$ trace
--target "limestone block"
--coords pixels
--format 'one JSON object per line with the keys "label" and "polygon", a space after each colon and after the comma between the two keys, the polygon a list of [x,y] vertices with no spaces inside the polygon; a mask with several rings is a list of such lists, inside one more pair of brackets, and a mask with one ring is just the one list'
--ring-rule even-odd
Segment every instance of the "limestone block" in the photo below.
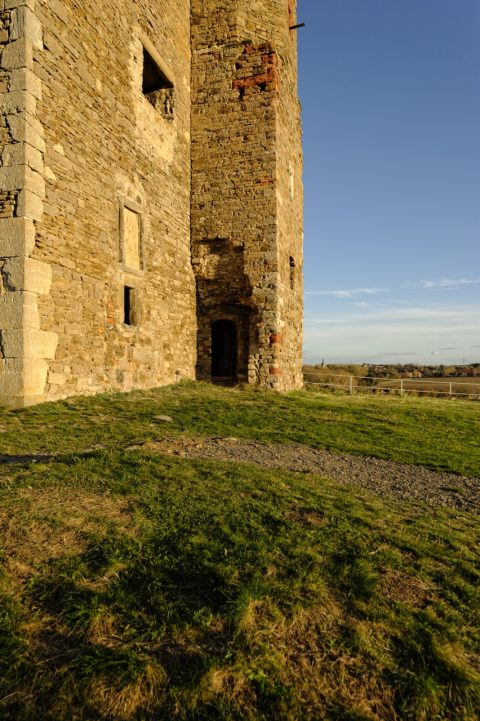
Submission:
{"label": "limestone block", "polygon": [[5,167],[19,165],[26,165],[38,173],[43,174],[44,172],[44,166],[42,154],[36,149],[26,143],[16,143],[5,146],[1,157],[2,159],[2,165]]}
{"label": "limestone block", "polygon": [[35,329],[39,329],[40,322],[36,295],[30,293],[16,292],[11,292],[0,296],[0,330]]}
{"label": "limestone block", "polygon": [[48,370],[48,365],[47,361],[39,359],[27,359],[23,360],[15,358],[10,358],[5,360],[4,368],[0,368],[0,397],[3,403],[15,407],[21,407],[30,405],[40,402],[44,399],[44,395]]}
{"label": "limestone block", "polygon": [[27,405],[30,397],[32,402],[38,402],[38,397],[42,397],[45,391],[48,371],[48,363],[44,360],[26,358],[23,362],[23,396]]}
{"label": "limestone block", "polygon": [[26,67],[33,69],[33,46],[30,40],[23,38],[10,43],[5,46],[1,56],[0,65],[3,68],[8,70]]}
{"label": "limestone block", "polygon": [[23,382],[23,366],[21,361],[17,359],[7,359],[5,362],[4,367],[0,373],[0,398],[2,398],[2,402],[6,402],[10,405],[14,399],[22,396],[24,383]]}
{"label": "limestone block", "polygon": [[25,175],[24,170],[25,166],[10,166],[6,167],[0,167],[0,186],[3,190],[8,191],[19,190],[25,186]]}
{"label": "limestone block", "polygon": [[34,193],[43,199],[45,196],[45,180],[42,174],[36,171],[27,165],[23,166],[25,175],[25,186],[30,192]]}
{"label": "limestone block", "polygon": [[49,375],[48,376],[48,380],[49,384],[54,384],[58,386],[64,386],[66,383],[66,376],[63,374],[50,371]]}
{"label": "limestone block", "polygon": [[46,179],[52,182],[57,182],[57,177],[53,171],[49,166],[45,166],[44,169],[44,175]]}
{"label": "limestone block", "polygon": [[16,291],[22,291],[34,293],[45,296],[49,294],[52,280],[52,270],[50,265],[28,258],[13,258],[5,264],[3,271],[8,276],[8,285]]}
{"label": "limestone block", "polygon": [[29,40],[34,48],[41,51],[43,48],[41,23],[28,6],[20,6],[12,11],[11,29],[10,31],[12,40],[24,38]]}
{"label": "limestone block", "polygon": [[32,114],[36,112],[36,99],[34,95],[24,90],[17,89],[10,92],[0,94],[0,111],[4,114],[10,115],[24,112]]}
{"label": "limestone block", "polygon": [[67,24],[69,20],[68,14],[61,0],[49,0],[49,4],[53,12],[57,14],[57,15],[64,24]]}
{"label": "limestone block", "polygon": [[27,329],[9,329],[2,331],[2,345],[5,358],[46,359],[54,359],[58,341],[58,334],[39,330]]}
{"label": "limestone block", "polygon": [[10,74],[10,92],[23,91],[30,93],[33,98],[40,100],[42,97],[42,83],[39,77],[38,77],[28,68],[20,68],[16,70],[13,70]]}
{"label": "limestone block", "polygon": [[29,120],[26,113],[15,115],[10,115],[6,118],[14,141],[19,142],[25,142],[37,149],[40,153],[45,153],[45,145],[42,128],[27,121]]}
{"label": "limestone block", "polygon": [[43,202],[40,196],[28,190],[23,190],[19,193],[18,204],[18,214],[21,216],[32,219],[37,221],[41,221],[43,216]]}
{"label": "limestone block", "polygon": [[24,218],[6,218],[0,220],[0,258],[22,257],[27,256],[33,251],[35,243],[35,228],[32,220]]}

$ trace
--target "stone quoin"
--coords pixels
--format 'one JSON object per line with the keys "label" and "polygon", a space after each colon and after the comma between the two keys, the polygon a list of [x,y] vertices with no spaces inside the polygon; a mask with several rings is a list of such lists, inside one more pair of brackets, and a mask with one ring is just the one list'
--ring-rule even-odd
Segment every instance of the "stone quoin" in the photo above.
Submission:
{"label": "stone quoin", "polygon": [[26,0],[0,0],[0,404],[16,407],[83,394],[151,387],[194,378],[228,384],[245,383],[283,391],[302,386],[303,215],[301,130],[297,83],[296,5],[294,0]]}

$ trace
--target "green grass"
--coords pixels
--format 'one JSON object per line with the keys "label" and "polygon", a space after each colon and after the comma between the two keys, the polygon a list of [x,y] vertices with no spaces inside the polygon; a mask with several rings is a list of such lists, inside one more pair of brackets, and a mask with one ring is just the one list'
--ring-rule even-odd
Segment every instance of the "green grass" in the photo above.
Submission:
{"label": "green grass", "polygon": [[[74,453],[96,448],[113,448],[155,438],[167,433],[171,435],[234,436],[272,443],[298,442],[311,447],[373,456],[470,475],[480,475],[480,417],[478,404],[469,401],[403,398],[377,398],[305,392],[278,395],[272,393],[221,389],[202,384],[186,383],[155,391],[105,395],[89,399],[79,399],[0,414],[0,454]],[[166,414],[173,417],[175,423],[167,425],[155,417]]]}
{"label": "green grass", "polygon": [[[134,442],[167,434],[233,435],[275,442],[293,440],[307,445],[408,460],[470,473],[478,472],[479,452],[471,404],[444,404],[434,401],[367,399],[301,394],[282,396],[187,385],[159,391],[54,404],[1,415],[0,453],[38,455],[35,462],[25,459],[0,466],[0,517],[3,569],[0,579],[0,717],[8,721],[97,721],[101,719],[143,721],[477,721],[480,708],[480,520],[479,516],[395,501],[311,475],[265,470],[246,464],[171,458],[140,448],[127,450]],[[154,419],[157,414],[171,414],[175,423],[166,425]],[[430,430],[426,427],[426,411],[431,411]],[[415,427],[422,443],[413,443]]]}

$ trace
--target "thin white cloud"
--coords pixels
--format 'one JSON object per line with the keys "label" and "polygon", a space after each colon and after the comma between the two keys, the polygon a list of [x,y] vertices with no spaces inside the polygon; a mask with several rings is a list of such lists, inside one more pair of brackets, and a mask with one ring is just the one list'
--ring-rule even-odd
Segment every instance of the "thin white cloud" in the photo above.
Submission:
{"label": "thin white cloud", "polygon": [[422,282],[421,287],[424,289],[449,289],[460,288],[471,285],[476,285],[480,284],[480,279],[472,279],[462,278],[456,279],[444,278],[437,281],[430,280],[426,280]]}
{"label": "thin white cloud", "polygon": [[432,362],[432,353],[438,352],[436,363],[461,362],[464,357],[469,363],[479,359],[473,344],[477,341],[480,324],[480,304],[471,304],[413,307],[379,307],[361,312],[357,308],[345,313],[339,311],[322,315],[317,310],[305,319],[305,354],[312,362],[324,357],[331,361],[360,362],[375,357],[379,363],[383,357],[386,363],[394,358],[399,362],[410,359],[414,347],[419,362]]}
{"label": "thin white cloud", "polygon": [[399,323],[408,322],[420,327],[428,324],[457,323],[461,325],[466,322],[470,323],[472,317],[477,322],[480,315],[480,305],[418,306],[392,306],[380,305],[374,308],[369,306],[360,317],[358,310],[347,313],[338,310],[327,315],[319,314],[318,310],[310,309],[305,316],[305,326],[328,325],[352,325],[358,327],[367,325],[380,327],[386,325],[392,326]]}
{"label": "thin white cloud", "polygon": [[354,299],[363,295],[377,295],[390,292],[389,289],[379,288],[356,288],[352,289],[321,290],[306,291],[306,295],[315,296],[328,296],[345,299]]}

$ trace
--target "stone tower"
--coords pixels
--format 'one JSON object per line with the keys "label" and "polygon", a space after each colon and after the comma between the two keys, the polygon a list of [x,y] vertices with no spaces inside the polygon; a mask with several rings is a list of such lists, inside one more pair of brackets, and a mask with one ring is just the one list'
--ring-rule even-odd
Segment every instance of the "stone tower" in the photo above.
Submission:
{"label": "stone tower", "polygon": [[281,390],[301,386],[302,269],[302,204],[300,132],[296,69],[295,9],[293,0],[49,0],[0,0],[0,405],[20,406],[82,394],[158,386],[184,378],[247,382]]}
{"label": "stone tower", "polygon": [[197,374],[200,379],[234,377],[242,381],[283,390],[297,388],[302,384],[301,350],[302,338],[302,212],[303,208],[300,112],[297,89],[297,57],[296,32],[289,29],[295,23],[296,11],[294,0],[192,0],[192,214],[192,261],[197,283],[198,354]]}

